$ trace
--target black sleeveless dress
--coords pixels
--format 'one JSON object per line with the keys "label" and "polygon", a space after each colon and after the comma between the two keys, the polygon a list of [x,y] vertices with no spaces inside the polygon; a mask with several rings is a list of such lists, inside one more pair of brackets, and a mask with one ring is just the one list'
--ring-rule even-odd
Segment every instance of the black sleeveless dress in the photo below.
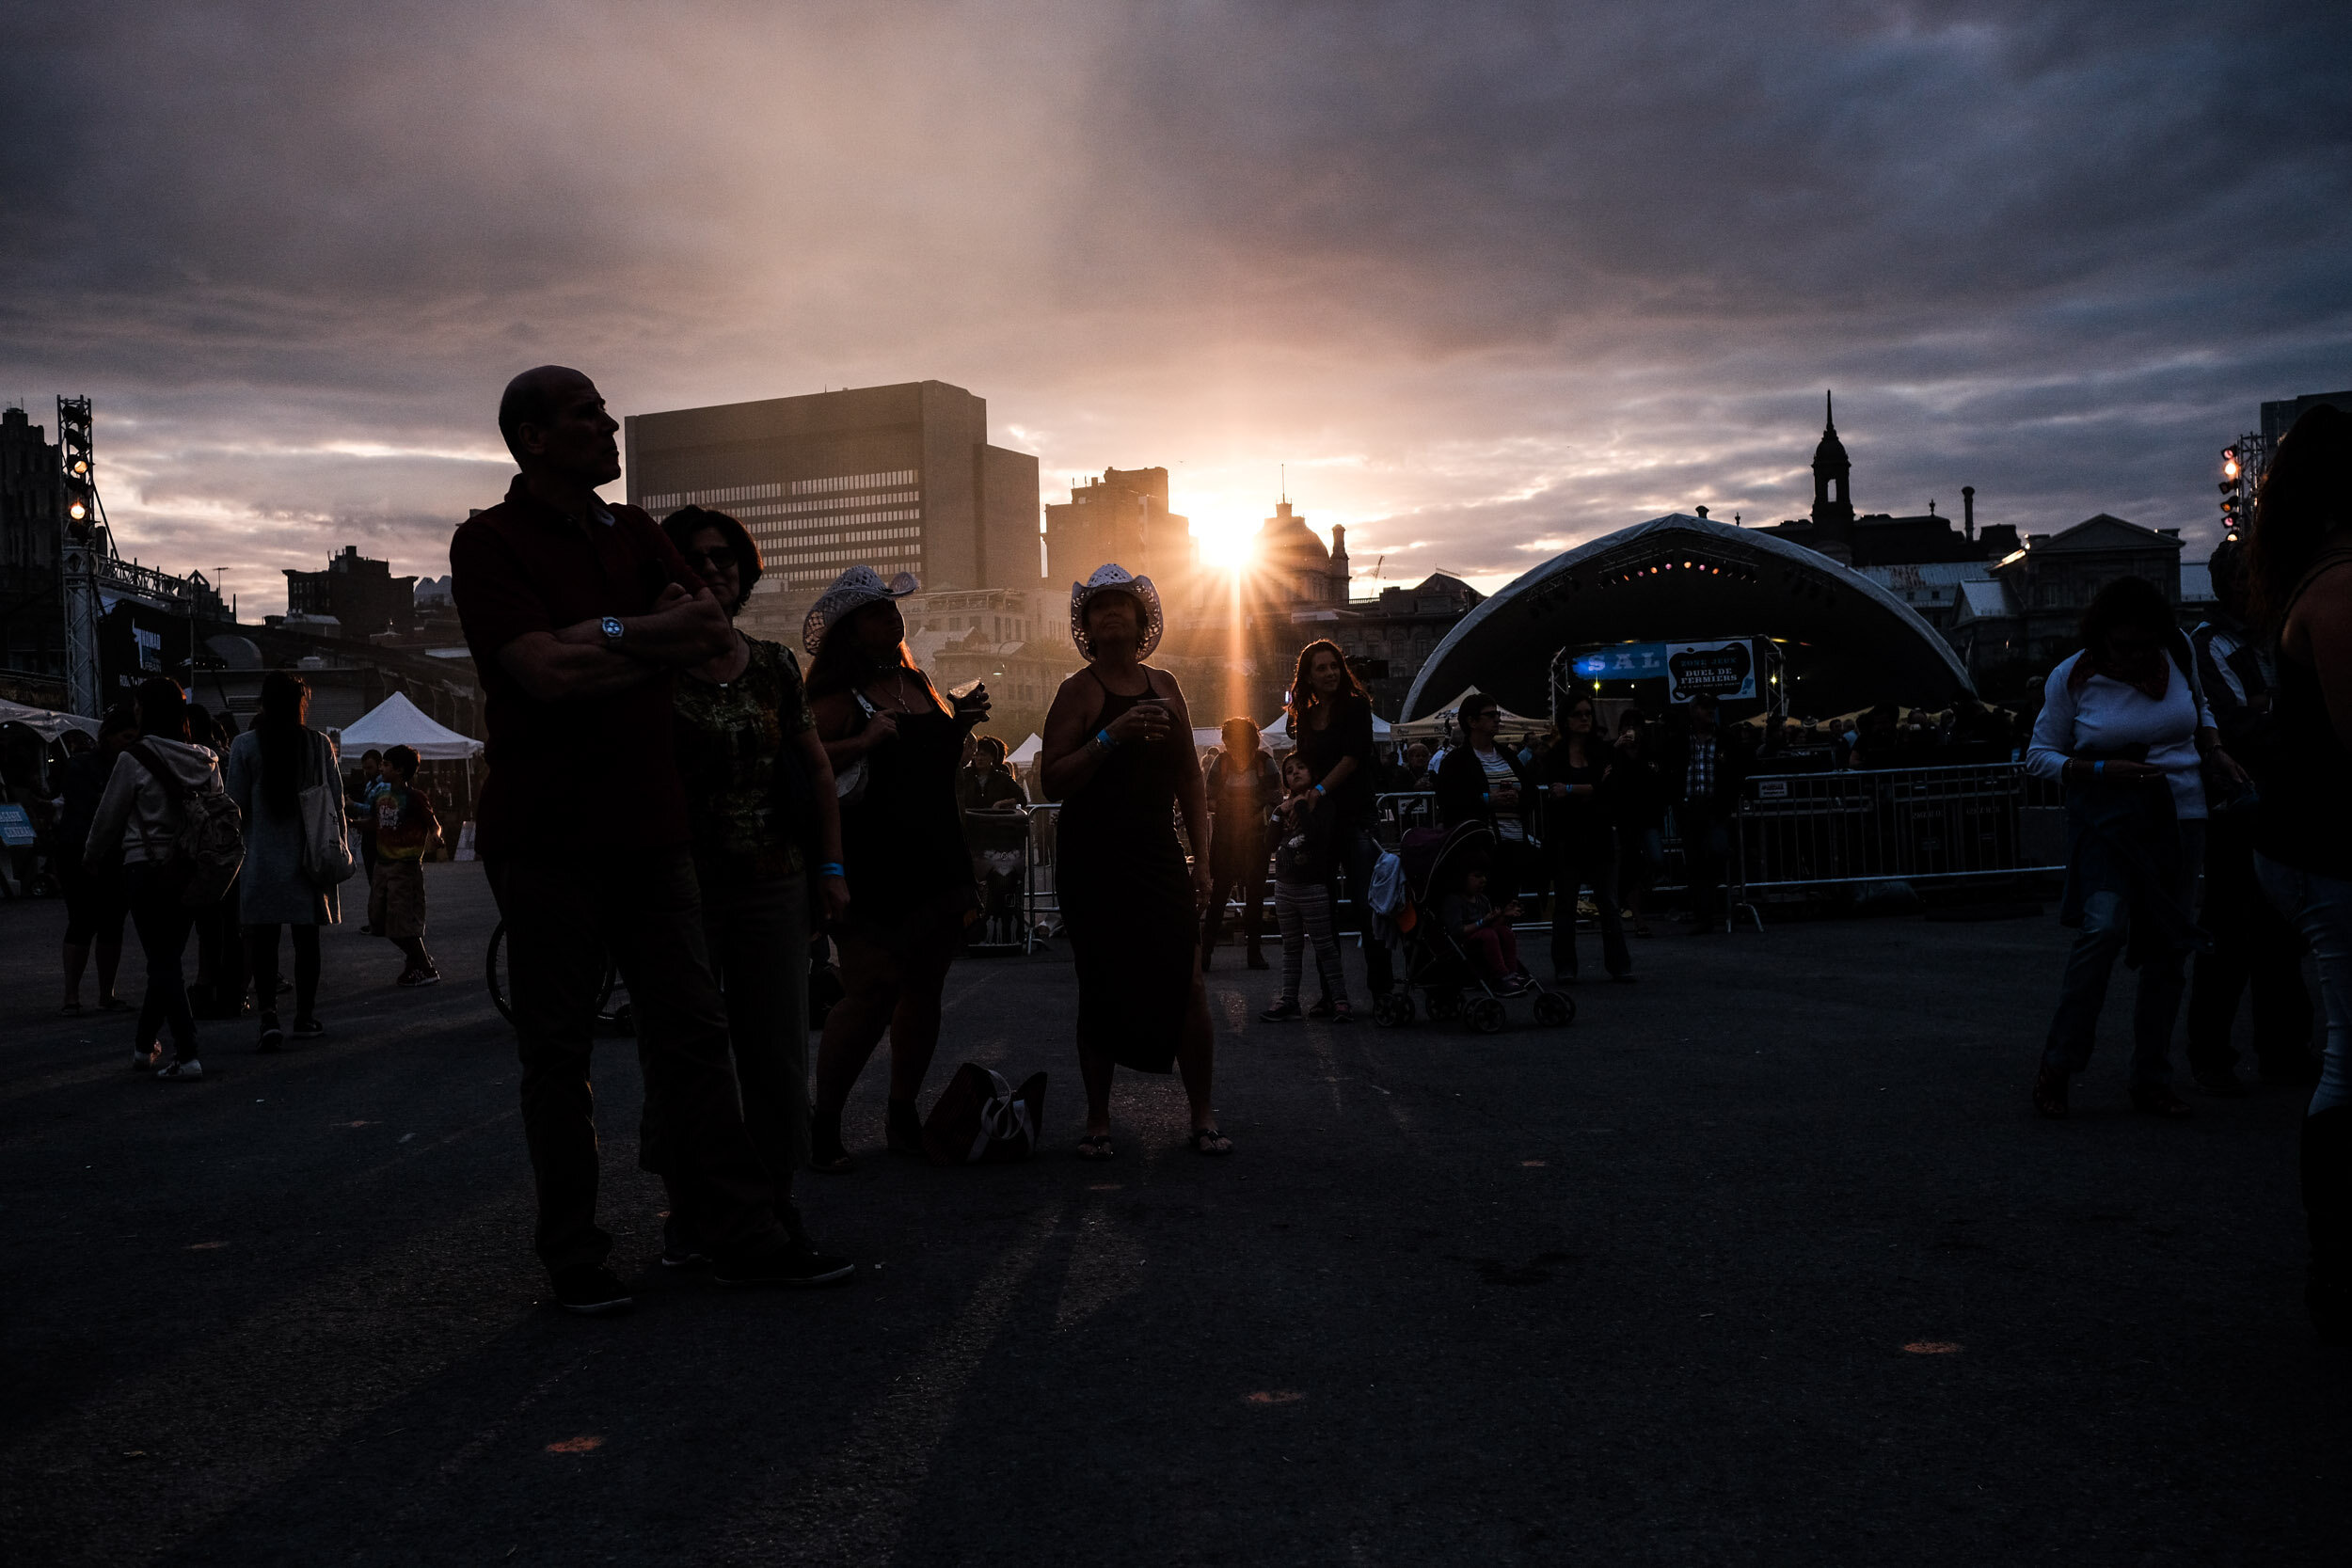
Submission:
{"label": "black sleeveless dress", "polygon": [[[1130,740],[1105,756],[1089,783],[1064,800],[1058,832],[1057,885],[1063,920],[1073,948],[1080,991],[1078,1036],[1083,1049],[1105,1053],[1120,1067],[1158,1073],[1170,1072],[1198,968],[1196,914],[1192,883],[1174,822],[1178,768],[1195,766],[1187,735],[1172,731],[1151,743]],[[1122,696],[1103,686],[1105,701],[1096,727],[1104,727],[1149,695]]]}
{"label": "black sleeveless dress", "polygon": [[897,935],[911,914],[938,907],[944,897],[959,893],[970,901],[974,885],[956,789],[965,725],[956,718],[930,709],[896,714],[896,736],[867,753],[868,783],[859,800],[840,803],[843,852],[852,896],[848,921],[853,927],[883,939]]}

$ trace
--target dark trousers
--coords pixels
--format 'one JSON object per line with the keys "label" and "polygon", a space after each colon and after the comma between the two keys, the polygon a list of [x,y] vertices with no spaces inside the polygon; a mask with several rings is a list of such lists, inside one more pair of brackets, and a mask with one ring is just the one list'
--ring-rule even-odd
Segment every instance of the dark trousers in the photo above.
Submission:
{"label": "dark trousers", "polygon": [[510,985],[521,1067],[520,1105],[539,1198],[536,1250],[550,1273],[601,1264],[612,1240],[596,1222],[599,1158],[590,1067],[597,995],[608,952],[628,985],[644,1086],[639,1164],[666,1179],[674,1214],[690,1218],[697,1235],[720,1257],[745,1257],[783,1244],[775,1188],[755,1151],[739,1108],[725,1011],[711,968],[691,855],[681,847],[554,863],[505,860],[485,864],[506,929]]}
{"label": "dark trousers", "polygon": [[[313,1019],[321,967],[321,927],[313,923],[291,925],[296,1020]],[[245,928],[258,1009],[264,1014],[276,1014],[278,980],[279,924],[248,926]]]}
{"label": "dark trousers", "polygon": [[1724,879],[1728,849],[1729,824],[1725,814],[1712,801],[1691,801],[1677,807],[1676,813],[1681,839],[1694,925],[1720,925],[1728,918]]}
{"label": "dark trousers", "polygon": [[1579,888],[1588,879],[1592,885],[1598,916],[1604,968],[1613,976],[1629,974],[1632,969],[1617,892],[1617,863],[1613,842],[1606,828],[1580,835],[1554,829],[1545,846],[1555,893],[1551,938],[1551,961],[1558,975],[1570,978],[1577,976],[1576,924]]}
{"label": "dark trousers", "polygon": [[809,914],[807,882],[797,875],[787,878],[704,879],[702,919],[715,976],[722,990],[746,1131],[779,1195],[790,1192],[793,1172],[807,1164],[809,1152],[810,1070],[808,986]]}
{"label": "dark trousers", "polygon": [[1202,949],[1205,954],[1220,939],[1228,895],[1238,891],[1243,906],[1242,924],[1248,951],[1253,954],[1260,952],[1268,877],[1268,847],[1263,834],[1238,829],[1230,849],[1221,826],[1213,835],[1213,884],[1203,918]]}
{"label": "dark trousers", "polygon": [[155,1044],[167,1022],[171,1032],[177,1059],[187,1060],[197,1057],[195,1019],[189,1002],[183,967],[183,953],[198,912],[181,901],[188,878],[181,868],[134,862],[124,867],[132,922],[145,958],[147,981],[135,1025],[134,1048],[142,1051]]}
{"label": "dark trousers", "polygon": [[2224,813],[2208,818],[2205,846],[2205,893],[2201,924],[2211,935],[2211,948],[2196,958],[2186,1005],[2186,1055],[2193,1072],[2224,1073],[2233,1070],[2233,1027],[2242,993],[2251,990],[2252,1044],[2265,1071],[2298,1070],[2308,1061],[2314,1006],[2302,976],[2300,935],[2265,895],[2255,876],[2251,823],[2237,813]]}

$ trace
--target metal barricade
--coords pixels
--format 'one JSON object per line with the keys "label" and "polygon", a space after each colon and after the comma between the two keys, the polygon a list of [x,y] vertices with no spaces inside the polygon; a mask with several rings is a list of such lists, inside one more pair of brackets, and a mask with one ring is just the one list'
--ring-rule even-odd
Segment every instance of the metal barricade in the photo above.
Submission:
{"label": "metal barricade", "polygon": [[1025,875],[1021,897],[1024,917],[1023,952],[1034,953],[1041,941],[1058,929],[1059,906],[1055,871],[1060,802],[1042,802],[1022,807],[1027,826]]}
{"label": "metal barricade", "polygon": [[2018,763],[1994,763],[1912,768],[1756,776],[1749,780],[1733,820],[1732,895],[1735,903],[1749,902],[1752,895],[1892,882],[1930,883],[2009,878],[2062,871],[2062,806],[2058,783],[2030,777]]}

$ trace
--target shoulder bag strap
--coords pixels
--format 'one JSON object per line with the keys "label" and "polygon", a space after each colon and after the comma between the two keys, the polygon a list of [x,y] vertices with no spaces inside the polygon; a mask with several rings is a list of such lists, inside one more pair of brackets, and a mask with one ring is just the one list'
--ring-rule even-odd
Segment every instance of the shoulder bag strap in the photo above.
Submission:
{"label": "shoulder bag strap", "polygon": [[157,782],[170,802],[176,805],[183,803],[191,791],[161,760],[142,739],[126,749]]}

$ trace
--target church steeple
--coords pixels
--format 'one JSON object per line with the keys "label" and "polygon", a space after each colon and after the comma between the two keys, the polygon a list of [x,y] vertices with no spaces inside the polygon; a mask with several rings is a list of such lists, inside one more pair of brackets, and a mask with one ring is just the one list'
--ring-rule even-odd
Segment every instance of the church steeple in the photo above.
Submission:
{"label": "church steeple", "polygon": [[1832,395],[1825,391],[1825,427],[1811,462],[1816,489],[1810,515],[1814,524],[1813,547],[1838,559],[1851,561],[1854,513],[1849,492],[1851,463],[1835,427]]}

